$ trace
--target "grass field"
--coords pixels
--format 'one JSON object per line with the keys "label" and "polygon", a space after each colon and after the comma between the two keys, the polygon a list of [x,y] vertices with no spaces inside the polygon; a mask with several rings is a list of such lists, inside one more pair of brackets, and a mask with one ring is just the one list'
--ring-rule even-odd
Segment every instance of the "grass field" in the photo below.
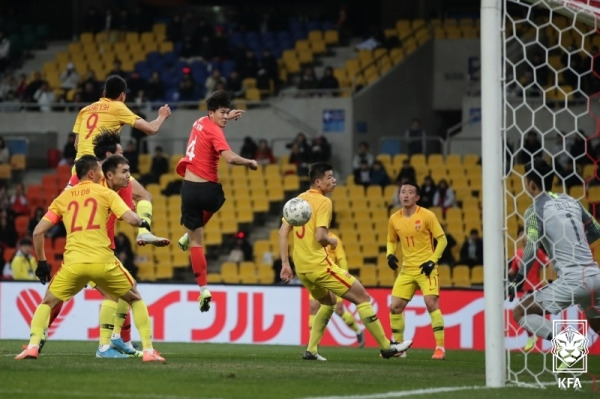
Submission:
{"label": "grass field", "polygon": [[[418,397],[423,398],[542,398],[589,397],[598,395],[589,376],[581,376],[583,388],[580,392],[560,390],[554,382],[545,389],[510,386],[500,389],[485,389],[484,353],[476,351],[449,351],[445,361],[430,360],[431,350],[410,350],[408,358],[384,360],[378,357],[378,350],[372,349],[322,347],[320,353],[328,358],[328,362],[306,361],[300,359],[304,348],[286,346],[170,343],[157,343],[156,347],[167,360],[167,364],[145,364],[139,359],[112,360],[95,358],[96,342],[49,341],[39,359],[17,361],[12,358],[19,352],[24,341],[0,340],[0,398],[61,398],[129,398],[133,399],[252,398],[262,399],[301,398],[345,399]],[[588,360],[588,370],[600,370],[600,359],[591,356]],[[540,355],[528,357],[529,364],[542,362]],[[513,355],[513,361],[523,363],[523,359]]]}

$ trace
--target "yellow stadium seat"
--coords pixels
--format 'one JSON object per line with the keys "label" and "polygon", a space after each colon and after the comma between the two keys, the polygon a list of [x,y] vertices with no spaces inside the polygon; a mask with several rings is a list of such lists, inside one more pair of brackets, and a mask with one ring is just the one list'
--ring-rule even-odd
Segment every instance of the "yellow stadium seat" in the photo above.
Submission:
{"label": "yellow stadium seat", "polygon": [[471,284],[474,285],[483,285],[484,281],[484,278],[483,273],[484,275],[483,265],[476,265],[472,268],[471,273]]}
{"label": "yellow stadium seat", "polygon": [[337,30],[326,30],[324,33],[324,40],[327,45],[337,45],[339,42],[339,34]]}
{"label": "yellow stadium seat", "polygon": [[469,267],[465,265],[455,265],[452,269],[452,279],[454,287],[471,287],[470,271]]}
{"label": "yellow stadium seat", "polygon": [[240,282],[239,271],[238,265],[234,262],[223,262],[221,266],[221,276],[223,283],[236,284]]}
{"label": "yellow stadium seat", "polygon": [[360,280],[363,285],[367,287],[377,286],[378,284],[377,267],[373,266],[364,266],[360,268]]}
{"label": "yellow stadium seat", "polygon": [[273,268],[272,265],[268,265],[262,264],[264,265],[259,265],[257,268],[257,272],[258,282],[261,284],[274,284],[275,272]]}
{"label": "yellow stadium seat", "polygon": [[451,287],[452,285],[451,271],[450,266],[446,265],[438,265],[439,285],[441,287]]}

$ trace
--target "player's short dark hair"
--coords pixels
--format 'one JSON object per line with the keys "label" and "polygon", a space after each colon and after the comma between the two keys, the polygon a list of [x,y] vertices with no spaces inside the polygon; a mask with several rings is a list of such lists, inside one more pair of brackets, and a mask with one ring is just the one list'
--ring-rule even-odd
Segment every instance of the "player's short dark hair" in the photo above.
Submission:
{"label": "player's short dark hair", "polygon": [[123,155],[117,154],[113,154],[105,159],[102,164],[102,170],[105,176],[106,176],[108,172],[115,173],[119,165],[124,164],[130,165],[128,161]]}
{"label": "player's short dark hair", "polygon": [[209,111],[215,111],[220,108],[231,108],[230,98],[227,92],[223,90],[216,90],[210,94],[210,96],[206,99],[207,109]]}
{"label": "player's short dark hair", "polygon": [[120,135],[119,131],[115,130],[106,130],[102,129],[99,134],[94,137],[93,142],[94,153],[99,160],[103,161],[106,157],[106,152],[109,152],[113,154],[117,152],[117,145],[120,144]]}
{"label": "player's short dark hair", "polygon": [[331,164],[324,162],[316,162],[318,163],[313,163],[310,167],[308,175],[309,175],[309,180],[310,184],[312,184],[318,179],[323,178],[326,172],[333,169]]}
{"label": "player's short dark hair", "polygon": [[401,184],[401,186],[408,185],[413,186],[415,189],[415,193],[420,196],[420,187],[414,181],[408,180],[404,180]]}
{"label": "player's short dark hair", "polygon": [[550,191],[552,188],[554,177],[554,172],[551,166],[542,158],[534,158],[532,162],[527,163],[525,166],[525,179],[534,182],[539,189],[543,191]]}
{"label": "player's short dark hair", "polygon": [[123,93],[127,91],[127,84],[125,80],[121,76],[115,75],[111,75],[106,79],[104,89],[105,93],[105,97],[111,99],[115,99],[119,97]]}
{"label": "player's short dark hair", "polygon": [[90,170],[95,169],[98,165],[98,160],[95,156],[91,155],[82,155],[75,163],[75,167],[76,175],[80,181]]}

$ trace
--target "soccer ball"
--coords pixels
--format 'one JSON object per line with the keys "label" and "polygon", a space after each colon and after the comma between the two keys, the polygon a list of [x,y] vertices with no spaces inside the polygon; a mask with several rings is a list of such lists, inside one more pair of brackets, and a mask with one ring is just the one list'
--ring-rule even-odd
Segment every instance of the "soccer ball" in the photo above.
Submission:
{"label": "soccer ball", "polygon": [[309,203],[305,200],[301,198],[297,197],[286,202],[283,208],[283,216],[287,223],[293,226],[297,227],[306,224],[311,217],[312,213],[312,209]]}

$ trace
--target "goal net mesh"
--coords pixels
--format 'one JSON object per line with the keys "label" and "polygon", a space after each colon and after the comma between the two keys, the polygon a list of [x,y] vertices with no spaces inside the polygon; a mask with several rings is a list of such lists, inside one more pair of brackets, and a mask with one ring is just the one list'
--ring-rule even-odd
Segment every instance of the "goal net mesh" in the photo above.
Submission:
{"label": "goal net mesh", "polygon": [[[519,236],[519,226],[524,226],[524,212],[533,200],[524,190],[523,182],[524,165],[535,157],[543,157],[552,163],[555,173],[553,191],[567,193],[579,200],[597,219],[600,214],[600,179],[597,172],[600,126],[600,37],[598,23],[599,1],[518,1],[504,0],[503,7],[502,41],[503,45],[503,138],[506,151],[504,176],[505,214],[505,254],[509,264],[523,243]],[[527,347],[529,336],[513,321],[512,310],[518,298],[507,309],[505,335],[507,351],[507,381],[514,383],[541,386],[555,383],[556,375],[553,371],[553,358],[550,341],[538,339],[531,349]],[[539,287],[555,279],[556,275],[550,265],[539,269]],[[575,306],[555,316],[545,316],[556,319],[584,319],[583,315]],[[598,337],[588,330],[590,342]],[[536,285],[535,278],[529,276],[528,281]],[[542,262],[543,254],[537,259]]]}

